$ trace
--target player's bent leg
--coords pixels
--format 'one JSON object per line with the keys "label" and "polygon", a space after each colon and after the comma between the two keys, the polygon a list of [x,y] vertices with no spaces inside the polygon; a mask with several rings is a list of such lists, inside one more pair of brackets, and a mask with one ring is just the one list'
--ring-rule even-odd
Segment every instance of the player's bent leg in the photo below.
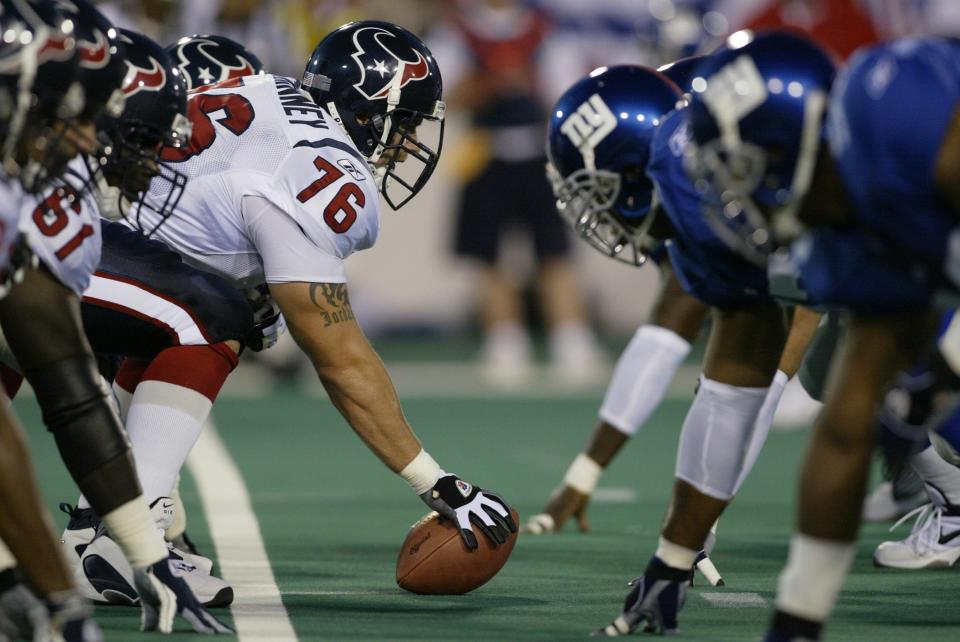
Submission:
{"label": "player's bent leg", "polygon": [[167,555],[150,526],[149,515],[137,481],[128,442],[103,385],[79,322],[79,300],[43,268],[26,271],[23,279],[0,304],[0,319],[6,338],[42,408],[44,423],[53,435],[65,464],[80,488],[90,499],[94,507],[116,533],[132,563],[143,567]]}
{"label": "player's bent leg", "polygon": [[[671,591],[666,595],[683,594],[692,574],[692,570],[716,520],[732,498],[759,412],[768,393],[786,338],[782,312],[774,303],[762,302],[716,313],[700,385],[681,432],[673,499],[656,553],[647,566],[640,586],[666,586]],[[608,635],[621,629],[616,623],[633,623],[629,630],[651,620],[649,605],[642,600],[628,605],[612,625],[600,631]],[[683,600],[667,600],[668,613],[660,616],[662,624],[653,624],[654,629],[670,632],[676,630],[676,617]]]}
{"label": "player's bent leg", "polygon": [[896,372],[910,365],[926,343],[924,315],[904,313],[899,315],[869,317],[854,316],[840,352],[822,414],[816,425],[801,475],[798,531],[792,539],[787,564],[780,577],[776,601],[776,610],[767,640],[818,639],[822,625],[831,612],[853,559],[861,509],[872,456],[874,416],[887,386]]}
{"label": "player's bent leg", "polygon": [[554,490],[543,512],[530,517],[523,531],[534,534],[548,533],[560,529],[570,517],[574,517],[582,533],[589,530],[586,512],[590,497],[603,471],[632,435],[636,433],[662,401],[676,372],[690,351],[690,345],[701,328],[707,307],[685,293],[669,267],[656,305],[652,322],[639,328],[619,359],[599,413],[600,419],[585,448],[574,460],[560,485]]}

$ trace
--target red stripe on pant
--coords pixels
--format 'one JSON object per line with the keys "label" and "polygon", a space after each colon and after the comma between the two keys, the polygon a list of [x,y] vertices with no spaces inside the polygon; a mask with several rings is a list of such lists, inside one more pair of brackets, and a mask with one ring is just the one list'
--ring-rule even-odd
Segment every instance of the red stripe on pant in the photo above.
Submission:
{"label": "red stripe on pant", "polygon": [[116,383],[125,390],[132,392],[141,381],[149,380],[166,382],[196,391],[214,402],[227,377],[238,364],[238,356],[224,341],[218,344],[195,346],[178,346],[167,348],[161,352],[149,363],[129,358],[124,360],[117,374]]}

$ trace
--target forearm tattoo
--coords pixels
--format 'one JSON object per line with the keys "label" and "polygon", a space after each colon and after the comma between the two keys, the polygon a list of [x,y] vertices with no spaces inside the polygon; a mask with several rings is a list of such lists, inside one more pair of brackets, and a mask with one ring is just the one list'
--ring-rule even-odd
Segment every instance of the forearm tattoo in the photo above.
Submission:
{"label": "forearm tattoo", "polygon": [[309,290],[310,300],[319,309],[324,320],[324,327],[329,327],[334,324],[356,320],[349,299],[349,294],[345,283],[311,283]]}

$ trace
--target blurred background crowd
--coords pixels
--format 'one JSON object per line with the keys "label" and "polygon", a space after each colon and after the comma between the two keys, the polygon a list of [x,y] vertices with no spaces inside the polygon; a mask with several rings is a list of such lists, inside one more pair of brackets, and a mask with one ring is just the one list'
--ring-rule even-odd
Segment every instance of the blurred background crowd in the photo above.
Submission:
{"label": "blurred background crowd", "polygon": [[[656,266],[637,269],[612,262],[574,241],[553,209],[552,196],[544,175],[544,136],[546,117],[555,99],[578,78],[597,66],[624,63],[657,65],[713,48],[729,33],[742,28],[789,26],[807,32],[844,58],[861,45],[880,39],[925,33],[960,35],[960,0],[115,0],[99,4],[117,25],[135,28],[166,44],[186,34],[218,33],[238,40],[259,56],[271,73],[299,77],[310,51],[329,30],[354,19],[380,19],[400,24],[425,37],[441,68],[448,107],[447,133],[440,168],[425,191],[398,213],[384,207],[383,231],[376,247],[348,261],[351,294],[359,320],[377,343],[401,336],[430,347],[427,352],[440,358],[461,357],[475,366],[479,383],[509,388],[528,383],[544,368],[552,381],[567,386],[603,385],[617,349],[646,318],[659,286]],[[276,373],[296,375],[304,369],[295,352],[282,344],[265,354],[267,368]]]}

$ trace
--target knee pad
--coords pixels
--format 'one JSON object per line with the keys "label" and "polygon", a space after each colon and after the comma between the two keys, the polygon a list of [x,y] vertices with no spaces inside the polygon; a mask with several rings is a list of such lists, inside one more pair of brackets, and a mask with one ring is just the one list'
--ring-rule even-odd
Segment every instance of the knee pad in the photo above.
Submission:
{"label": "knee pad", "polygon": [[633,435],[645,422],[663,399],[676,372],[690,351],[690,344],[680,336],[670,330],[654,325],[644,325],[639,328],[619,359],[599,413],[600,418],[627,435]]}
{"label": "knee pad", "polygon": [[34,390],[42,411],[44,424],[54,436],[64,462],[74,479],[81,485],[93,473],[106,467],[113,472],[110,480],[101,480],[105,489],[112,487],[114,492],[126,494],[123,487],[132,484],[136,491],[131,497],[139,495],[139,488],[131,465],[127,474],[121,461],[129,458],[130,447],[118,416],[109,399],[110,393],[99,375],[94,360],[88,356],[75,356],[29,370],[25,374]]}
{"label": "knee pad", "polygon": [[704,494],[725,501],[731,499],[735,491],[758,415],[768,392],[768,388],[750,388],[727,385],[701,376],[699,389],[686,417],[681,434],[677,458],[676,477],[690,484]]}

